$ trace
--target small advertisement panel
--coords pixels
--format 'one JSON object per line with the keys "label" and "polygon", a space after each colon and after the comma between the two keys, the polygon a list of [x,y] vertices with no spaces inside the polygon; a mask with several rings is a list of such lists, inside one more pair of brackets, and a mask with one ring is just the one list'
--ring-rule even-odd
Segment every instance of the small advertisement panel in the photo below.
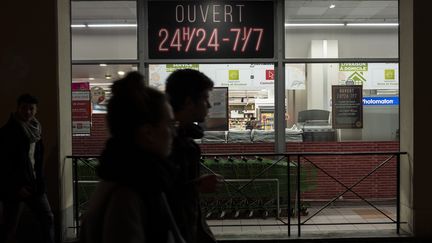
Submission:
{"label": "small advertisement panel", "polygon": [[273,89],[274,86],[275,72],[273,64],[153,64],[149,66],[149,82],[151,86],[160,90],[165,90],[165,81],[171,73],[178,69],[185,69],[185,68],[198,70],[203,73],[215,82],[214,87],[228,87],[230,91],[236,90],[247,91],[258,91],[264,89]]}
{"label": "small advertisement panel", "polygon": [[332,85],[332,125],[334,129],[349,129],[354,128],[356,129],[363,128],[363,105],[362,92],[363,90],[361,85]]}
{"label": "small advertisement panel", "polygon": [[363,105],[366,106],[395,106],[399,105],[399,97],[363,97]]}
{"label": "small advertisement panel", "polygon": [[72,135],[90,135],[91,129],[91,97],[88,83],[73,83],[72,86]]}
{"label": "small advertisement panel", "polygon": [[340,63],[339,66],[339,84],[344,84],[349,81],[357,85],[363,85],[363,89],[368,90],[395,90],[399,89],[399,78],[398,63]]}
{"label": "small advertisement panel", "polygon": [[209,100],[211,107],[205,122],[200,125],[207,131],[224,131],[228,130],[228,92],[228,88],[224,87],[215,87],[210,93]]}
{"label": "small advertisement panel", "polygon": [[285,64],[285,85],[287,90],[305,90],[306,88],[306,65],[304,64]]}

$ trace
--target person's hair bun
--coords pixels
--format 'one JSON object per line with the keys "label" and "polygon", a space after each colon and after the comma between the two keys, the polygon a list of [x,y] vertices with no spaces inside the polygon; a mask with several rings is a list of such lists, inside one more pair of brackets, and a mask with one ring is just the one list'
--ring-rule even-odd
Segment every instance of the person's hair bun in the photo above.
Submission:
{"label": "person's hair bun", "polygon": [[125,77],[114,82],[111,88],[112,90],[112,95],[107,106],[107,116],[108,126],[113,137],[122,137],[122,139],[132,139],[135,133],[137,128],[144,124],[157,124],[164,116],[165,109],[163,107],[166,102],[165,95],[159,91],[150,87],[146,87],[143,79],[143,75],[138,72],[130,72]]}
{"label": "person's hair bun", "polygon": [[113,96],[122,96],[126,95],[128,96],[137,92],[142,92],[143,88],[145,87],[144,82],[144,78],[142,74],[136,71],[132,72],[130,72],[123,78],[115,82],[114,83],[111,88]]}

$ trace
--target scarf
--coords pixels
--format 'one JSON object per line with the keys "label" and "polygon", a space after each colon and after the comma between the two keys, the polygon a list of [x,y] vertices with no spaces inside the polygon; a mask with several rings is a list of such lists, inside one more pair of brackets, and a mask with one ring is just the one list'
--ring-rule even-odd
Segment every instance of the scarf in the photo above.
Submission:
{"label": "scarf", "polygon": [[16,121],[20,124],[24,131],[24,132],[28,138],[30,143],[34,143],[39,141],[41,138],[41,126],[39,122],[36,118],[34,118],[28,122],[21,121],[21,120],[15,117]]}

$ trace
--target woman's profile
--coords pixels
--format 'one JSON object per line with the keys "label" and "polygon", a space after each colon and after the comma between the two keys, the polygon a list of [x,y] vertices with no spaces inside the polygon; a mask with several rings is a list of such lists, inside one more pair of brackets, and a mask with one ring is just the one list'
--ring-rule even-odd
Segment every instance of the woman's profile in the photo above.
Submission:
{"label": "woman's profile", "polygon": [[89,208],[83,220],[80,241],[90,243],[181,242],[181,237],[178,233],[177,228],[170,214],[170,210],[165,199],[164,192],[169,185],[169,175],[164,168],[165,158],[170,154],[173,132],[173,114],[170,106],[164,94],[154,89],[144,86],[142,75],[137,72],[131,72],[124,78],[113,83],[112,90],[112,96],[108,104],[107,120],[111,136],[107,142],[97,169],[97,173],[101,180],[92,196]]}

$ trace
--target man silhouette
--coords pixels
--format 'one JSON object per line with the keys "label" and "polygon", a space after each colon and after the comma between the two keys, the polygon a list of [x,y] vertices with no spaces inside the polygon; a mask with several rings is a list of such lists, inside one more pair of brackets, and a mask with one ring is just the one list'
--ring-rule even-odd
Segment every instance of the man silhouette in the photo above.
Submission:
{"label": "man silhouette", "polygon": [[41,126],[39,122],[36,118],[38,99],[29,94],[22,94],[17,100],[17,108],[15,113],[11,114],[10,118],[6,124],[0,128],[0,196],[3,202],[4,226],[4,235],[1,240],[9,243],[16,241],[16,232],[20,217],[23,204],[26,204],[36,217],[40,223],[43,242],[50,243],[54,243],[54,234],[53,215],[45,191],[45,185],[43,177],[43,146],[41,138]]}

